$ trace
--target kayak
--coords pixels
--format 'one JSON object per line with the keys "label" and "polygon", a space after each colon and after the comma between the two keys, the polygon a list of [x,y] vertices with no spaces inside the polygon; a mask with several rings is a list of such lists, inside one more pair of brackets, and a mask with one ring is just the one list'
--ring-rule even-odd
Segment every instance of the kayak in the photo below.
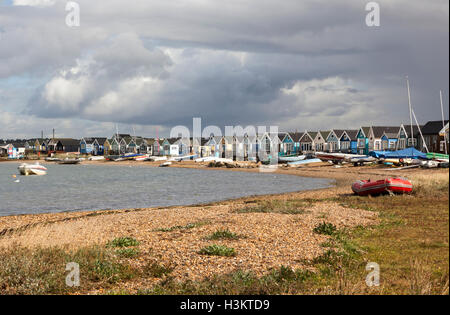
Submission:
{"label": "kayak", "polygon": [[352,188],[353,192],[361,196],[374,195],[379,195],[388,192],[396,193],[401,194],[408,193],[412,192],[413,187],[412,183],[408,180],[404,178],[387,178],[387,179],[375,181],[365,180],[359,180],[352,184]]}

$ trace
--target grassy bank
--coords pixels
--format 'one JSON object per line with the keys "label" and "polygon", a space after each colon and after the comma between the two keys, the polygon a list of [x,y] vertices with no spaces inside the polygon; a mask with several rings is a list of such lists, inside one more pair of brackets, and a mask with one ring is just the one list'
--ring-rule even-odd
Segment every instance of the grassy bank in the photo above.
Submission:
{"label": "grassy bank", "polygon": [[[448,196],[449,182],[448,173],[411,176],[415,186],[415,194],[402,196],[360,197],[343,193],[333,197],[304,198],[295,194],[283,199],[254,199],[231,212],[242,215],[255,215],[274,214],[292,217],[297,220],[313,206],[325,202],[379,213],[379,225],[366,227],[340,228],[328,222],[326,210],[320,218],[322,222],[314,227],[313,232],[326,240],[320,244],[324,251],[322,255],[302,262],[305,268],[294,270],[287,265],[269,270],[263,276],[257,275],[250,270],[239,270],[226,274],[219,274],[203,280],[179,282],[173,273],[176,264],[162,264],[157,258],[143,262],[138,241],[125,235],[109,241],[102,246],[94,246],[71,250],[59,247],[30,249],[14,246],[0,250],[0,294],[66,294],[89,293],[128,294],[449,294],[449,200]],[[201,237],[210,242],[210,246],[199,248],[197,254],[203,257],[217,257],[221,259],[238,259],[243,251],[234,249],[237,240],[245,240],[244,231],[223,229],[217,229]],[[198,223],[157,228],[153,233],[162,233],[161,237],[180,236],[184,233],[193,234],[206,224]],[[65,285],[65,264],[72,261],[80,264],[81,286],[77,288],[70,288]],[[367,275],[366,266],[369,261],[380,265],[380,286],[368,288],[365,281]]]}

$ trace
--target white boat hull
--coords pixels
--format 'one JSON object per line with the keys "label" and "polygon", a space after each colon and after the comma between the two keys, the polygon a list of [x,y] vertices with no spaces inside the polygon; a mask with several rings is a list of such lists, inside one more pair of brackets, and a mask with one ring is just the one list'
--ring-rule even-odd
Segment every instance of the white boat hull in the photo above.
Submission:
{"label": "white boat hull", "polygon": [[28,164],[21,164],[18,168],[20,174],[25,176],[34,175],[40,176],[48,174],[47,173],[47,168],[39,164],[32,165]]}

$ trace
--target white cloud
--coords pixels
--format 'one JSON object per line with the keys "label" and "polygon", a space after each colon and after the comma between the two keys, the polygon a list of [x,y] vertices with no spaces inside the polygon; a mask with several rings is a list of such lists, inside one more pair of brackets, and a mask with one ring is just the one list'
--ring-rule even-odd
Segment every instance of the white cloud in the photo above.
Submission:
{"label": "white cloud", "polygon": [[13,3],[13,5],[20,6],[53,6],[56,2],[56,0],[14,0]]}

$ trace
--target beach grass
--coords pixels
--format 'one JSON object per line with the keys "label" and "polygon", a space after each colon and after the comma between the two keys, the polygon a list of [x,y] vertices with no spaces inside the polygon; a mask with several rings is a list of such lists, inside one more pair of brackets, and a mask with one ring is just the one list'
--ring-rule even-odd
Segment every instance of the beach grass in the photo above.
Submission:
{"label": "beach grass", "polygon": [[237,255],[237,254],[234,248],[230,248],[226,246],[222,245],[213,244],[202,248],[198,253],[202,255],[216,256],[233,257]]}
{"label": "beach grass", "polygon": [[[0,249],[0,294],[5,295],[11,294],[15,295],[34,294],[68,294],[81,291],[85,292],[99,286],[107,288],[120,281],[126,281],[140,275],[139,271],[126,262],[122,262],[111,250],[97,246],[86,247],[74,251],[56,247],[50,248],[28,248],[16,246],[9,248]],[[78,263],[80,270],[80,287],[70,287],[66,285],[66,278],[69,273],[66,269],[66,265],[71,262]]]}
{"label": "beach grass", "polygon": [[240,238],[240,236],[233,232],[227,229],[219,229],[211,234],[204,239],[209,240],[235,240]]}
{"label": "beach grass", "polygon": [[252,205],[243,207],[235,210],[236,213],[271,213],[290,214],[294,215],[299,214],[304,214],[307,210],[312,204],[312,200],[261,200],[263,201],[258,201],[256,205]]}

